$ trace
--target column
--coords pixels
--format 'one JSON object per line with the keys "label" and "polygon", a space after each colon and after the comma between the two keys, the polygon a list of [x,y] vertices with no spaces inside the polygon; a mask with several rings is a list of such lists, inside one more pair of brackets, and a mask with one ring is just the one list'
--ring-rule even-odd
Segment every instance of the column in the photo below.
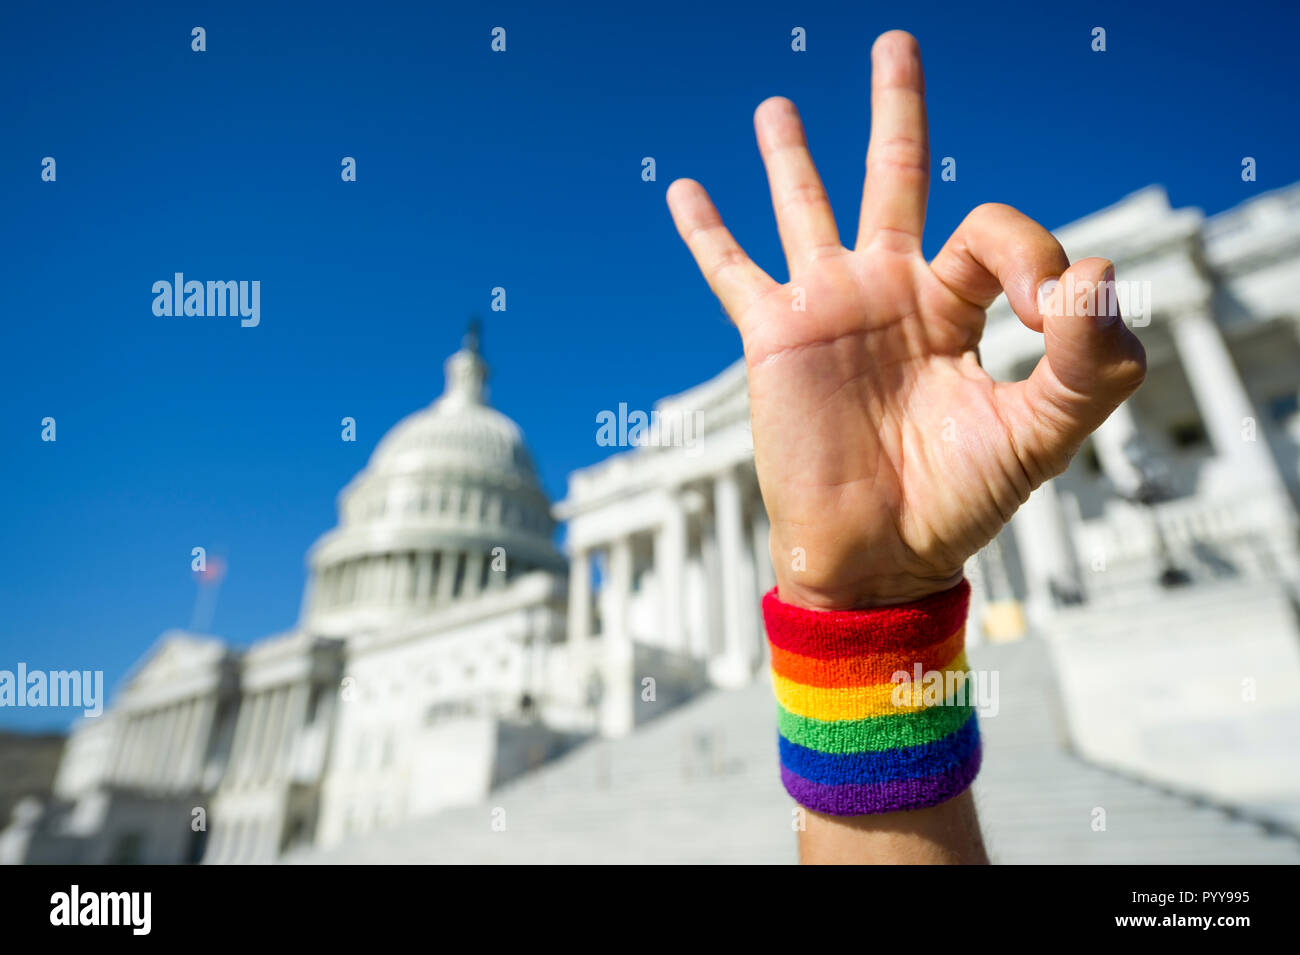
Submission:
{"label": "column", "polygon": [[1130,448],[1140,441],[1137,424],[1131,407],[1127,401],[1120,405],[1092,436],[1093,445],[1104,473],[1119,494],[1127,498],[1136,491],[1142,480],[1142,475],[1134,464]]}
{"label": "column", "polygon": [[685,573],[687,554],[686,515],[675,498],[670,501],[662,523],[656,533],[654,544],[655,575],[659,590],[661,617],[660,625],[662,644],[669,651],[685,654],[687,650],[687,636],[684,623]]}
{"label": "column", "polygon": [[370,603],[373,578],[373,558],[363,555],[356,558],[356,574],[355,597],[354,603],[359,606],[365,606]]}
{"label": "column", "polygon": [[697,565],[699,586],[697,604],[695,608],[694,644],[697,657],[707,665],[720,652],[723,610],[719,592],[721,576],[720,561],[715,522],[709,514],[703,514],[700,521],[700,557]]}
{"label": "column", "polygon": [[512,556],[508,553],[502,554],[500,564],[492,553],[494,546],[486,553],[484,559],[490,564],[487,579],[487,587],[491,590],[497,590],[505,587],[508,582],[508,576],[512,577],[514,572],[511,566]]}
{"label": "column", "polygon": [[123,720],[121,743],[116,757],[113,778],[120,782],[127,782],[130,778],[130,768],[139,731],[139,724],[136,717],[128,715]]}
{"label": "column", "polygon": [[236,720],[229,751],[225,760],[224,777],[220,785],[225,786],[238,782],[240,764],[250,730],[255,697],[246,693],[240,698],[236,715]]}
{"label": "column", "polygon": [[444,605],[450,603],[453,599],[457,565],[459,554],[454,551],[447,550],[442,552],[440,576],[438,587],[438,603]]}
{"label": "column", "polygon": [[237,780],[242,784],[246,783],[252,776],[255,770],[257,757],[265,731],[266,711],[268,696],[267,691],[260,691],[251,698],[248,730],[238,755]]}
{"label": "column", "polygon": [[433,551],[431,556],[429,586],[427,597],[428,602],[432,605],[437,603],[441,587],[441,579],[444,572],[443,565],[443,555],[441,551]]}
{"label": "column", "polygon": [[746,545],[743,527],[741,497],[737,477],[733,469],[727,469],[715,478],[714,498],[720,577],[723,646],[721,655],[709,662],[710,677],[719,687],[737,687],[747,684],[753,676],[753,636],[756,631],[754,623],[754,605],[746,581]]}
{"label": "column", "polygon": [[968,617],[967,638],[968,646],[978,643],[985,637],[992,641],[1002,642],[1020,639],[1026,634],[1025,612],[1021,602],[1016,598],[1010,577],[1004,545],[1012,546],[1011,538],[1003,536],[1004,530],[978,554],[985,584],[985,606],[982,620],[972,615]]}
{"label": "column", "polygon": [[[1218,495],[1232,497],[1237,503],[1242,522],[1252,526],[1264,538],[1279,577],[1291,582],[1292,596],[1300,599],[1300,554],[1296,542],[1296,517],[1283,477],[1269,447],[1265,429],[1267,425],[1255,409],[1207,303],[1180,315],[1173,324],[1174,342],[1212,444],[1226,474]],[[1247,418],[1254,420],[1253,433],[1245,432]]]}
{"label": "column", "polygon": [[372,569],[371,604],[382,606],[387,602],[386,590],[391,582],[387,572],[386,555],[376,555],[371,559]]}
{"label": "column", "polygon": [[468,597],[476,596],[479,592],[485,554],[478,550],[467,553],[465,577],[461,596]]}
{"label": "column", "polygon": [[254,773],[254,781],[261,784],[271,777],[275,768],[275,760],[283,739],[286,706],[289,687],[281,686],[270,691],[265,735],[259,751]]}
{"label": "column", "polygon": [[185,746],[196,701],[192,698],[181,701],[172,711],[172,721],[174,729],[167,747],[162,776],[166,788],[173,791],[178,788],[178,781],[180,765],[180,758]]}
{"label": "column", "polygon": [[384,554],[381,560],[380,604],[386,607],[394,605],[396,594],[396,583],[398,563],[398,555],[394,553]]}
{"label": "column", "polygon": [[166,710],[168,728],[159,768],[158,777],[160,787],[169,791],[175,789],[178,766],[178,754],[183,746],[190,716],[192,700],[184,700]]}
{"label": "column", "polygon": [[148,782],[149,763],[155,751],[156,721],[156,714],[153,710],[140,716],[140,733],[132,760],[131,771],[131,780],[138,786],[142,786]]}
{"label": "column", "polygon": [[203,789],[203,772],[207,754],[207,746],[217,705],[217,697],[214,693],[197,699],[194,714],[187,736],[185,748],[180,757],[180,785],[187,789]]}
{"label": "column", "polygon": [[421,552],[416,555],[415,572],[415,596],[414,601],[417,606],[427,605],[430,601],[432,569],[432,552]]}
{"label": "column", "polygon": [[591,634],[591,574],[590,551],[583,549],[574,551],[570,556],[569,577],[569,593],[567,614],[569,657],[574,659],[585,651]]}
{"label": "column", "polygon": [[390,605],[401,607],[408,605],[409,601],[408,594],[411,579],[410,575],[409,554],[400,551],[393,554],[390,560],[390,567],[391,589],[389,596]]}
{"label": "column", "polygon": [[156,785],[166,731],[166,715],[164,710],[156,708],[149,718],[149,726],[148,747],[144,750],[141,774],[141,778],[144,785],[151,788]]}
{"label": "column", "polygon": [[1033,492],[1012,520],[1028,591],[1027,602],[1030,614],[1040,625],[1058,604],[1076,602],[1082,597],[1078,565],[1054,480],[1049,480]]}
{"label": "column", "polygon": [[482,489],[476,487],[469,490],[467,497],[466,510],[467,522],[473,526],[479,526],[483,519],[482,515],[484,495]]}
{"label": "column", "polygon": [[760,640],[764,633],[760,620],[761,592],[758,587],[756,563],[753,545],[753,533],[752,520],[746,519],[745,511],[742,506],[742,521],[740,530],[739,563],[739,577],[738,584],[745,627],[744,638],[744,655],[752,677],[756,662],[761,658],[763,650]]}
{"label": "column", "polygon": [[[1172,327],[1174,343],[1215,452],[1231,468],[1233,481],[1239,486],[1280,490],[1282,485],[1277,466],[1268,448],[1261,422],[1235,366],[1223,337],[1205,304],[1184,313],[1175,320]],[[1256,440],[1246,440],[1243,435],[1244,422],[1248,417],[1256,421]]]}
{"label": "column", "polygon": [[538,707],[546,695],[547,685],[547,654],[552,635],[549,628],[549,617],[545,612],[538,610],[534,616],[534,622],[529,629],[532,639],[526,650],[529,662],[527,676],[524,688],[531,696]]}
{"label": "column", "polygon": [[294,758],[298,740],[303,733],[311,692],[310,682],[305,681],[292,685],[290,692],[281,747],[275,758],[280,777],[292,780],[295,771]]}
{"label": "column", "polygon": [[632,581],[632,551],[630,537],[623,537],[611,542],[608,553],[607,575],[602,582],[602,647],[604,662],[604,694],[601,704],[601,733],[607,737],[620,737],[630,732],[634,724],[633,647],[628,628],[628,610]]}

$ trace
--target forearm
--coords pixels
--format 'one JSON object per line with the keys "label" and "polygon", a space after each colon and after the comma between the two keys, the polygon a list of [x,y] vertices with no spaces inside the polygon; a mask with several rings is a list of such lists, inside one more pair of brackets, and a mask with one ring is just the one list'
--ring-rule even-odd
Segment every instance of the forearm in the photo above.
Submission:
{"label": "forearm", "polygon": [[833,816],[805,811],[805,827],[799,834],[799,856],[802,864],[988,864],[972,794],[967,790],[950,800],[930,808],[873,815]]}

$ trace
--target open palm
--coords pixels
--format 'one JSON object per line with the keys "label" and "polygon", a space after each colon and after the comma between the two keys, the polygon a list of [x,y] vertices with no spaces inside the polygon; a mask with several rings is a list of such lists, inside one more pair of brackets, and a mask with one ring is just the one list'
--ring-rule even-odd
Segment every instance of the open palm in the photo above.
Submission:
{"label": "open palm", "polygon": [[[844,248],[793,103],[777,97],[761,104],[754,120],[791,279],[781,286],[750,260],[727,231],[701,185],[688,179],[673,183],[667,195],[674,221],[709,283],[737,324],[744,342],[758,480],[772,525],[771,550],[782,599],[823,609],[857,607],[911,600],[956,584],[966,559],[994,536],[1035,487],[1063,470],[1082,442],[1141,383],[1146,369],[1142,347],[1115,310],[1109,262],[1087,258],[1071,266],[1059,244],[1044,228],[1007,206],[985,205],[970,214],[930,264],[920,254],[930,167],[923,77],[918,46],[908,33],[884,34],[873,47],[872,129],[856,248]],[[995,383],[980,365],[977,350],[988,305],[1004,290],[1021,321],[1045,337],[1045,357],[1024,382]],[[1064,280],[1055,291],[1039,290],[1051,279]]]}

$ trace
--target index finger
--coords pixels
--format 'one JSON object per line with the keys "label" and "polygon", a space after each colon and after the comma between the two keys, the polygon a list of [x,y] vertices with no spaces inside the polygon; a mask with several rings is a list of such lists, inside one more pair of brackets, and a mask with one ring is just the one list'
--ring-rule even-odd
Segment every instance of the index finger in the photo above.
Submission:
{"label": "index finger", "polygon": [[745,311],[756,300],[778,284],[750,259],[723,224],[714,205],[701,185],[691,179],[680,179],[671,184],[667,192],[667,200],[674,223],[710,287],[743,334],[745,330],[741,325]]}

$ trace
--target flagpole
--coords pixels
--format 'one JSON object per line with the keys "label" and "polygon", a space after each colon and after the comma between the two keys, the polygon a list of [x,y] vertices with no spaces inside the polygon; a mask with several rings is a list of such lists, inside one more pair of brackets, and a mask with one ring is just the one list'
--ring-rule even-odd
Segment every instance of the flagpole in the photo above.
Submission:
{"label": "flagpole", "polygon": [[214,564],[207,571],[196,574],[197,590],[189,631],[197,633],[206,633],[211,627],[221,584],[224,578],[224,565],[219,558],[214,558]]}

